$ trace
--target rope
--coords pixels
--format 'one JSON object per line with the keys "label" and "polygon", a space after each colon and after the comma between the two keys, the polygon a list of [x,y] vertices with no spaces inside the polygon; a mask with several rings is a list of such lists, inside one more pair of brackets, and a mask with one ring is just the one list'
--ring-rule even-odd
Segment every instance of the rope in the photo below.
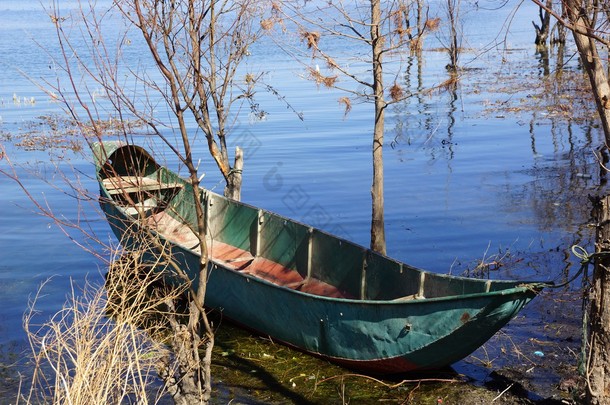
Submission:
{"label": "rope", "polygon": [[[231,168],[228,173],[227,176],[227,178],[234,174],[242,174],[244,170],[240,169],[235,169]],[[226,180],[223,175],[223,177],[211,188],[209,188],[210,191],[214,191],[221,183],[226,182]]]}
{"label": "rope", "polygon": [[541,287],[548,288],[553,288],[555,289],[564,287],[570,284],[582,274],[587,269],[589,265],[594,259],[596,257],[601,255],[598,253],[589,254],[584,248],[579,245],[573,245],[571,248],[572,253],[578,258],[580,259],[581,266],[577,273],[568,280],[562,283],[558,284],[551,282],[537,284]]}
{"label": "rope", "polygon": [[207,188],[211,191],[214,191],[221,183],[225,182],[225,179],[223,178],[221,178],[217,183],[210,188]]}
{"label": "rope", "polygon": [[551,282],[536,284],[541,287],[548,288],[561,288],[566,286],[571,283],[581,275],[595,259],[601,257],[610,256],[610,251],[602,252],[588,253],[587,250],[579,245],[573,245],[571,248],[572,253],[578,258],[580,259],[581,266],[577,273],[568,280],[564,282],[559,284],[555,284]]}
{"label": "rope", "polygon": [[585,248],[584,248],[579,245],[573,245],[571,248],[572,253],[581,260],[581,264],[589,264],[594,256],[595,256],[595,253],[591,255],[587,252]]}

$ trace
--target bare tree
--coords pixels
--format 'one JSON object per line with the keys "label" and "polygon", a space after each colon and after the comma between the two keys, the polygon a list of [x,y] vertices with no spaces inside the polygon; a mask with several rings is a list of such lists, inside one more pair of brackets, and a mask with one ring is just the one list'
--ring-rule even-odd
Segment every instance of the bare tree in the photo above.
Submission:
{"label": "bare tree", "polygon": [[[588,77],[592,93],[605,136],[605,147],[601,148],[604,156],[599,162],[607,161],[608,148],[610,144],[610,86],[608,75],[608,59],[602,56],[610,46],[610,42],[607,37],[607,29],[610,23],[610,5],[606,2],[591,2],[583,0],[563,0],[561,14],[551,8],[549,2],[543,3],[539,0],[532,0],[540,7],[557,19],[559,23],[571,32],[578,51],[583,70]],[[607,258],[610,248],[608,244],[610,207],[607,196],[598,200],[594,206],[598,223],[596,245],[595,268],[589,297],[590,303],[588,311],[588,331],[585,349],[587,354],[586,370],[587,402],[591,404],[606,404],[610,403],[610,331],[608,327],[610,316],[610,265]]]}
{"label": "bare tree", "polygon": [[[240,198],[243,156],[238,149],[235,154],[234,165],[230,162],[227,145],[227,136],[230,129],[232,107],[237,102],[252,100],[256,76],[245,74],[240,81],[236,76],[240,63],[247,57],[250,46],[259,36],[256,17],[264,3],[246,0],[234,2],[220,1],[186,1],[167,2],[158,0],[116,1],[118,9],[143,36],[156,65],[168,86],[168,92],[163,95],[178,121],[182,138],[188,138],[185,114],[189,113],[205,136],[210,154],[226,182],[225,195],[236,200]],[[190,155],[189,141],[183,141],[186,156]],[[151,127],[156,130],[156,123],[148,122]],[[154,84],[142,77],[144,84]]]}
{"label": "bare tree", "polygon": [[[339,100],[349,113],[352,103],[351,98],[370,102],[374,104],[374,111],[372,153],[373,169],[371,193],[372,197],[371,239],[370,248],[385,255],[386,248],[384,204],[384,180],[383,155],[385,120],[385,111],[388,106],[409,97],[400,84],[400,54],[405,50],[421,50],[421,42],[425,31],[437,27],[438,21],[428,20],[422,23],[423,9],[422,2],[413,3],[401,0],[385,2],[377,0],[355,2],[330,1],[320,5],[302,7],[289,1],[284,2],[283,16],[297,26],[303,41],[311,52],[313,61],[323,62],[324,68],[310,66],[308,70],[310,77],[319,84],[344,90],[350,97],[343,97]],[[333,45],[337,40],[346,42],[341,47],[349,51],[349,55],[339,53]],[[391,63],[385,61],[389,54],[393,63],[397,63],[389,74],[383,69]],[[342,81],[346,79],[357,86],[356,90]],[[357,58],[360,64],[360,70],[353,61]],[[417,28],[417,33],[412,29],[414,24]],[[415,18],[416,24],[410,23]]]}
{"label": "bare tree", "polygon": [[[229,158],[227,139],[241,106],[253,101],[255,83],[261,76],[240,70],[240,66],[249,53],[249,47],[263,31],[259,24],[265,3],[253,0],[226,1],[210,0],[114,0],[109,9],[103,9],[94,1],[82,0],[76,13],[64,14],[58,1],[47,11],[55,26],[61,54],[52,56],[58,69],[57,83],[46,82],[48,92],[60,101],[79,129],[84,141],[91,143],[102,140],[108,131],[107,122],[112,119],[115,137],[129,143],[133,141],[134,125],[170,150],[187,169],[195,204],[197,227],[194,231],[199,241],[200,259],[196,286],[175,264],[164,246],[148,234],[140,235],[158,250],[161,259],[183,278],[189,298],[188,324],[184,325],[174,317],[169,318],[174,335],[171,341],[177,367],[167,367],[160,373],[177,404],[208,403],[211,393],[211,358],[214,341],[214,332],[204,308],[208,270],[208,259],[200,183],[202,178],[194,151],[198,133],[202,133],[210,155],[225,181],[225,196],[240,199],[243,157],[238,147],[233,162]],[[141,39],[147,52],[139,58],[140,67],[125,60],[134,33]]]}
{"label": "bare tree", "polygon": [[460,0],[447,0],[446,7],[447,17],[449,21],[449,44],[448,48],[449,58],[449,62],[446,67],[449,72],[456,74],[458,69],[458,63],[460,52],[460,47],[461,31],[459,27],[460,11]]}
{"label": "bare tree", "polygon": [[[180,138],[196,138],[186,130],[195,127],[203,133],[209,152],[225,181],[225,196],[239,200],[241,186],[243,155],[237,150],[232,163],[226,140],[236,121],[236,112],[246,103],[254,103],[255,85],[262,75],[240,70],[240,66],[249,53],[249,47],[263,34],[259,22],[266,3],[247,0],[232,2],[214,0],[204,1],[184,0],[168,2],[159,0],[114,0],[111,10],[101,13],[93,1],[81,4],[80,15],[61,16],[59,6],[48,12],[56,25],[64,60],[58,64],[71,81],[68,91],[74,91],[81,111],[77,112],[70,94],[59,84],[50,87],[53,94],[63,100],[74,118],[86,118],[88,122],[96,122],[101,114],[108,113],[119,119],[134,119],[141,122],[171,148],[175,143],[168,135],[177,132]],[[134,36],[140,34],[149,53],[141,56],[142,66],[126,66],[122,58]],[[108,34],[108,11],[118,14],[127,24],[124,32]],[[172,148],[185,165],[191,152],[182,139],[183,151]],[[75,39],[73,27],[68,24],[82,21],[83,36]],[[163,103],[172,115],[165,121],[159,103]],[[99,105],[101,97],[110,101],[105,111],[101,111]],[[86,77],[87,88],[83,88],[83,81],[79,76]],[[82,44],[85,40],[89,42],[84,52]]]}
{"label": "bare tree", "polygon": [[610,22],[609,14],[610,6],[604,2],[598,5],[587,1],[579,0],[563,0],[562,5],[562,11],[558,12],[539,0],[531,0],[538,6],[548,12],[562,25],[572,33],[584,71],[588,76],[592,92],[605,136],[606,145],[610,145],[610,85],[608,79],[608,66],[604,64],[605,59],[600,54],[600,49],[608,49],[610,45],[606,35],[607,27]]}

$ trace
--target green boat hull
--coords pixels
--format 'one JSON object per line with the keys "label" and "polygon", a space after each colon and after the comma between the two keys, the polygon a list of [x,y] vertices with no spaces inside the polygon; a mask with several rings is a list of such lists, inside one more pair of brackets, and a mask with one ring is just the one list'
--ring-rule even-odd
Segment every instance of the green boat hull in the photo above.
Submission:
{"label": "green boat hull", "polygon": [[[301,350],[360,371],[382,374],[441,368],[466,357],[489,339],[535,297],[541,287],[516,281],[497,281],[473,279],[430,273],[399,262],[342,239],[281,216],[205,191],[201,197],[205,209],[207,244],[212,253],[209,263],[209,276],[205,301],[207,306],[221,312],[223,316],[254,331]],[[200,257],[191,234],[176,222],[195,224],[193,193],[189,184],[158,164],[141,148],[105,142],[94,147],[100,183],[100,203],[117,238],[126,249],[142,249],[137,233],[150,222],[143,221],[141,208],[137,213],[113,192],[109,182],[115,175],[148,177],[162,183],[175,185],[162,207],[155,203],[147,215],[174,224],[166,229],[160,226],[151,230],[171,248],[171,255],[191,279],[197,281]],[[167,282],[180,283],[179,279],[168,273]],[[233,253],[232,260],[219,253],[228,249]],[[135,156],[138,162],[120,163]],[[151,258],[158,253],[150,251]]]}

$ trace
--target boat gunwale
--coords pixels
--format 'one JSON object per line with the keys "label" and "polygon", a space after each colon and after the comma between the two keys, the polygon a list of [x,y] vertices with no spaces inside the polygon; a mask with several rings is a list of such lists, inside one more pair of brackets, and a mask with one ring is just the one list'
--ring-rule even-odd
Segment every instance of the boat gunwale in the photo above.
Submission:
{"label": "boat gunwale", "polygon": [[[209,261],[217,266],[255,281],[302,295],[322,300],[358,304],[391,305],[396,306],[422,304],[433,302],[451,301],[456,299],[465,300],[487,297],[513,295],[523,295],[536,294],[539,288],[537,283],[525,284],[522,286],[487,292],[475,293],[459,295],[449,295],[440,297],[424,298],[416,298],[405,300],[395,299],[381,300],[359,299],[336,297],[330,297],[301,291],[277,284],[263,278],[250,274],[241,272],[216,261],[213,258]],[[184,246],[180,245],[181,249]]]}
{"label": "boat gunwale", "polygon": [[[405,300],[396,299],[388,300],[378,300],[330,297],[301,291],[277,284],[258,276],[240,271],[222,263],[222,260],[211,257],[208,261],[213,265],[219,267],[248,279],[292,292],[297,294],[322,300],[335,301],[357,304],[392,305],[396,306],[422,304],[428,302],[439,302],[459,299],[463,300],[484,297],[502,296],[514,294],[519,295],[528,295],[528,293],[536,294],[539,289],[540,282],[524,282],[520,285],[510,288],[492,291],[467,294],[447,295],[448,296],[425,298],[416,298]],[[482,280],[479,279],[441,274],[432,272],[417,268],[393,259],[387,256],[379,254],[381,256],[396,263],[406,265],[419,272],[436,276],[445,277],[458,280]],[[196,256],[201,254],[179,242],[170,240],[164,235],[149,227],[150,231],[164,241],[168,242],[184,251]],[[124,218],[128,220],[139,227],[143,227],[141,223],[130,215],[125,212],[125,208],[115,204],[113,199],[108,195],[104,198],[111,203],[123,214]],[[486,280],[495,283],[517,283],[520,281],[502,280]],[[324,231],[319,230],[328,235],[335,236]],[[106,194],[108,190],[103,190]]]}

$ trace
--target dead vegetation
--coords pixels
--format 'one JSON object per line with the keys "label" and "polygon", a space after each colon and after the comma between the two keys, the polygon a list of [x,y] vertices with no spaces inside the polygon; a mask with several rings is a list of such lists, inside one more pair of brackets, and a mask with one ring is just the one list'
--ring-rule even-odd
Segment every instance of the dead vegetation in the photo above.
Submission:
{"label": "dead vegetation", "polygon": [[301,33],[301,37],[306,44],[308,49],[312,49],[314,51],[318,49],[318,44],[320,40],[320,33],[315,31],[309,32],[304,31]]}
{"label": "dead vegetation", "polygon": [[567,68],[550,72],[547,76],[526,70],[530,73],[522,74],[527,68],[513,65],[510,69],[500,69],[492,82],[477,81],[469,84],[463,90],[478,94],[484,92],[495,96],[483,101],[482,115],[502,118],[507,114],[515,117],[536,115],[539,121],[557,119],[566,120],[580,124],[591,121],[596,115],[593,101],[591,97],[586,76],[579,70]]}
{"label": "dead vegetation", "polygon": [[312,68],[308,68],[309,78],[314,81],[318,85],[322,85],[325,87],[330,88],[334,87],[338,79],[338,75],[326,76],[322,75],[317,69]]}
{"label": "dead vegetation", "polygon": [[[10,142],[16,147],[28,151],[67,150],[78,152],[82,150],[85,139],[94,137],[93,126],[86,126],[64,116],[53,114],[40,116],[33,120],[25,122],[18,131],[12,132],[0,131],[0,140],[4,142]],[[127,121],[110,118],[105,120],[98,120],[95,125],[102,130],[105,136],[115,136],[124,132],[135,133],[142,130],[143,124],[140,120]]]}
{"label": "dead vegetation", "polygon": [[33,403],[37,402],[48,403],[92,404],[133,402],[142,404],[155,403],[166,393],[167,387],[160,383],[157,376],[160,366],[170,364],[167,360],[172,354],[168,346],[164,344],[166,316],[171,315],[165,303],[176,299],[184,292],[178,289],[164,288],[162,294],[154,294],[160,283],[161,273],[153,271],[151,266],[143,267],[137,255],[125,256],[114,262],[109,271],[106,285],[87,284],[81,289],[73,286],[64,308],[38,326],[39,309],[44,292],[44,284],[32,302],[24,320],[24,324],[31,346],[35,366],[31,387],[23,392],[18,402]]}

